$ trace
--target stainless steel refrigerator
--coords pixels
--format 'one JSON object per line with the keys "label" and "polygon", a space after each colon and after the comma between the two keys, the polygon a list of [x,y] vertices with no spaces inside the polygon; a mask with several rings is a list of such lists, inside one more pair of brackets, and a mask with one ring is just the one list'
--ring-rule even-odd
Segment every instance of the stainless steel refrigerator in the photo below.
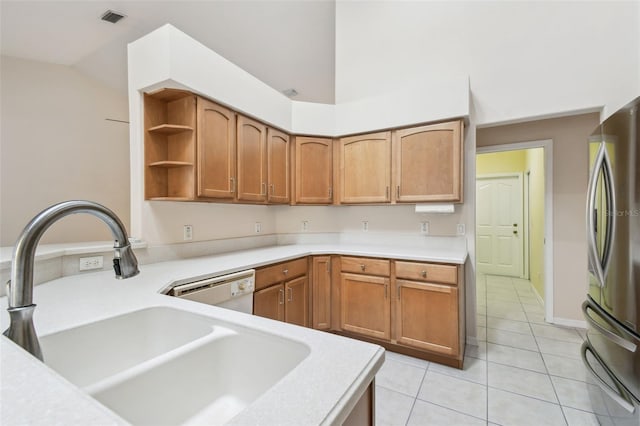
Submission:
{"label": "stainless steel refrigerator", "polygon": [[587,200],[587,228],[589,271],[589,293],[583,305],[583,312],[588,325],[587,338],[582,347],[583,362],[605,394],[592,392],[592,398],[599,398],[594,403],[606,406],[608,421],[616,425],[640,425],[640,112],[640,98],[637,98],[602,123],[592,135],[589,141],[590,173]]}

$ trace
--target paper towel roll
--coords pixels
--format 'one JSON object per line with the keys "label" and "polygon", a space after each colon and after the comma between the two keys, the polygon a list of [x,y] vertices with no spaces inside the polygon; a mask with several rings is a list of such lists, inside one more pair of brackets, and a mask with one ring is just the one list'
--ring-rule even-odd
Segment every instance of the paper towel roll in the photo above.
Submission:
{"label": "paper towel roll", "polygon": [[454,213],[455,209],[453,204],[416,204],[415,209],[415,213]]}

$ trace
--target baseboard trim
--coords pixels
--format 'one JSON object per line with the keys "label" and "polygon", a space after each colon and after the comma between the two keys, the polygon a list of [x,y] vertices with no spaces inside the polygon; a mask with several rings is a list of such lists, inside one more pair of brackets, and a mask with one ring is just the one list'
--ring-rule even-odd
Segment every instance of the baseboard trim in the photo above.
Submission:
{"label": "baseboard trim", "polygon": [[577,320],[561,318],[555,317],[552,322],[553,324],[568,327],[587,329],[587,322],[582,320]]}

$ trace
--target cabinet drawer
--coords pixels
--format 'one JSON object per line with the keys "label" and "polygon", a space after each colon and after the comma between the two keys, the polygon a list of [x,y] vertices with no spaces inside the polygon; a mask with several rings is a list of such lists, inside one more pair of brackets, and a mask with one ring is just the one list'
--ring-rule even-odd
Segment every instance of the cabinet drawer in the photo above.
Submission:
{"label": "cabinet drawer", "polygon": [[350,257],[342,257],[341,259],[341,270],[344,272],[348,272],[373,275],[390,276],[390,260]]}
{"label": "cabinet drawer", "polygon": [[268,287],[268,286],[301,276],[307,274],[307,258],[300,258],[257,269],[256,271],[255,284],[256,291],[257,290]]}
{"label": "cabinet drawer", "polygon": [[452,265],[430,264],[426,263],[410,262],[396,261],[396,277],[401,278],[420,281],[436,282],[441,283],[456,285],[458,280],[457,277],[457,266]]}

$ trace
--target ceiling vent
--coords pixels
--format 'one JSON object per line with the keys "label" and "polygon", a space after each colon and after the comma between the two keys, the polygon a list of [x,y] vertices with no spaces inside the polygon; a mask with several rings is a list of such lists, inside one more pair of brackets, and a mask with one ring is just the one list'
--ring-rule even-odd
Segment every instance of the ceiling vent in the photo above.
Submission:
{"label": "ceiling vent", "polygon": [[290,88],[282,91],[283,94],[288,97],[294,97],[299,94],[298,93],[294,88]]}
{"label": "ceiling vent", "polygon": [[102,20],[115,24],[116,23],[125,17],[125,15],[115,12],[111,10],[107,10],[101,17]]}

